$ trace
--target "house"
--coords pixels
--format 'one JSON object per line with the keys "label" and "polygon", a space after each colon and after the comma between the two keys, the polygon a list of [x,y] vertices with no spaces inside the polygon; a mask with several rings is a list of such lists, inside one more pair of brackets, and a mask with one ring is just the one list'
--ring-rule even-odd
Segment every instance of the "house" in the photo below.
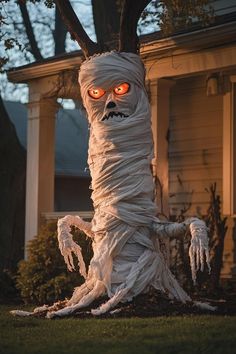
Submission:
{"label": "house", "polygon": [[[217,183],[217,190],[222,200],[222,213],[228,217],[228,232],[225,240],[224,263],[222,278],[233,278],[236,274],[235,220],[236,210],[236,150],[235,145],[236,119],[236,5],[233,1],[229,8],[220,7],[221,11],[214,25],[204,28],[197,28],[187,33],[180,33],[168,38],[160,38],[155,34],[144,36],[141,46],[141,55],[146,67],[148,92],[150,97],[155,157],[153,161],[153,169],[162,186],[162,211],[166,214],[174,214],[186,204],[190,204],[189,215],[205,214],[209,203],[209,196],[205,190],[212,183]],[[8,76],[11,82],[27,83],[29,87],[28,125],[27,189],[26,204],[26,242],[37,233],[42,215],[53,215],[54,209],[54,142],[55,116],[58,109],[57,98],[72,98],[80,101],[80,90],[77,82],[78,70],[82,61],[79,51],[51,58],[9,71]],[[225,1],[215,1],[221,6]]]}

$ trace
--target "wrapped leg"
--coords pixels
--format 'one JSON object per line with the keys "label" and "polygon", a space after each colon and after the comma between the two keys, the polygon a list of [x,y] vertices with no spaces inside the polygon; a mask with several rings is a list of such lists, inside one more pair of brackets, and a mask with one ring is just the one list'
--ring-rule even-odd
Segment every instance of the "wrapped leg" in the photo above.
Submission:
{"label": "wrapped leg", "polygon": [[79,302],[79,303],[69,306],[67,306],[64,308],[58,311],[52,312],[48,312],[47,314],[47,318],[64,317],[75,313],[80,309],[89,306],[95,299],[104,294],[105,290],[105,286],[104,285],[101,281],[97,281],[94,287],[87,294],[83,296]]}
{"label": "wrapped leg", "polygon": [[72,296],[69,300],[67,304],[69,306],[71,306],[79,303],[79,301],[91,291],[94,287],[94,281],[88,281],[88,279],[85,283],[80,286],[75,288]]}
{"label": "wrapped leg", "polygon": [[63,300],[65,301],[59,301],[50,306],[49,305],[45,305],[38,307],[36,307],[33,311],[29,311],[15,310],[10,311],[11,314],[15,316],[24,317],[45,317],[48,311],[56,311],[66,306],[67,306],[67,300]]}

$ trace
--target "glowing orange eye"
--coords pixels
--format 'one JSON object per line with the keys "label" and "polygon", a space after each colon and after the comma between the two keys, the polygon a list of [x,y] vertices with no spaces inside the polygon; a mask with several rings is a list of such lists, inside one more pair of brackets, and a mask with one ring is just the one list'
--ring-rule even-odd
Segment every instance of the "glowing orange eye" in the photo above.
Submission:
{"label": "glowing orange eye", "polygon": [[122,95],[126,94],[129,90],[130,86],[128,83],[123,83],[118,86],[114,88],[114,93],[118,95]]}
{"label": "glowing orange eye", "polygon": [[99,99],[100,98],[105,94],[105,90],[104,90],[101,88],[95,88],[88,90],[88,92],[89,96],[95,99]]}

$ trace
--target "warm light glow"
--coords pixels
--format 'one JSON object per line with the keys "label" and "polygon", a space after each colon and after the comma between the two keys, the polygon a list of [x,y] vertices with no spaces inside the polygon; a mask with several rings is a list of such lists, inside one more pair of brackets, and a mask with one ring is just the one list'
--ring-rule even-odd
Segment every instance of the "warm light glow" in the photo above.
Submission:
{"label": "warm light glow", "polygon": [[106,91],[101,88],[95,88],[88,90],[88,92],[89,96],[93,98],[94,99],[98,99],[102,97],[105,93]]}
{"label": "warm light glow", "polygon": [[[90,97],[94,99],[98,99],[102,97],[107,92],[101,88],[93,88],[89,90],[88,89],[88,93]],[[117,86],[113,89],[113,92],[117,95],[122,95],[126,94],[129,90],[130,86],[129,84],[125,82]]]}
{"label": "warm light glow", "polygon": [[123,83],[118,86],[114,88],[114,93],[118,95],[122,95],[126,94],[129,90],[130,86],[128,83]]}

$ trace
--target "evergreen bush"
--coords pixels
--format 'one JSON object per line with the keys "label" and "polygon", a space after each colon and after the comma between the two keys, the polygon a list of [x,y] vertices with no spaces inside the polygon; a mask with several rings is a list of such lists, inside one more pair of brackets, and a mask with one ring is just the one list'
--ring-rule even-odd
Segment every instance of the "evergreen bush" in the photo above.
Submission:
{"label": "evergreen bush", "polygon": [[[20,291],[22,299],[26,303],[38,303],[36,304],[50,303],[72,296],[73,288],[82,284],[84,280],[78,271],[74,272],[69,272],[65,264],[64,259],[59,250],[57,236],[57,228],[56,221],[43,226],[40,231],[38,236],[29,242],[27,247],[28,253],[28,259],[20,261],[16,281],[16,286]],[[81,246],[86,265],[88,265],[92,256],[91,240],[86,238],[85,234],[78,230],[79,229],[72,228],[73,239]],[[74,263],[77,264],[76,258]]]}

